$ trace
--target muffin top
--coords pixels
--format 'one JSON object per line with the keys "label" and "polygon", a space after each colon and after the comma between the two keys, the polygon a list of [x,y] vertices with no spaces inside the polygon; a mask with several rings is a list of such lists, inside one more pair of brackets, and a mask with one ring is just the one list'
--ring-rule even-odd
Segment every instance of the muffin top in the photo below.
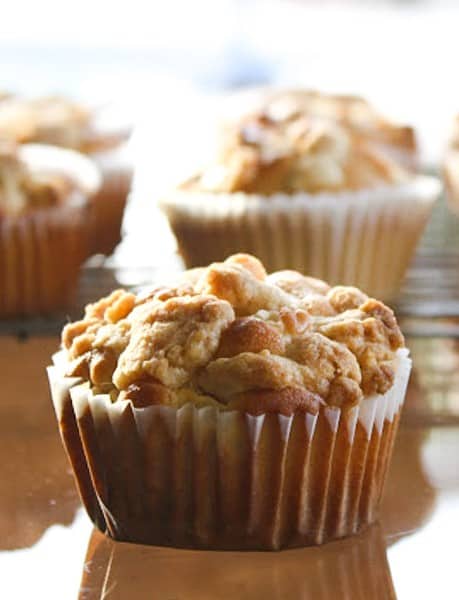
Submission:
{"label": "muffin top", "polygon": [[182,185],[182,189],[217,192],[240,192],[264,194],[307,192],[313,194],[330,191],[334,192],[372,188],[383,185],[400,183],[408,179],[409,174],[373,141],[334,119],[318,116],[300,107],[295,110],[281,110],[273,104],[252,113],[229,125],[224,129],[216,161],[196,176]]}
{"label": "muffin top", "polygon": [[396,351],[405,344],[392,310],[353,287],[330,287],[320,280],[304,276],[294,271],[280,271],[267,275],[263,266],[254,256],[239,254],[230,257],[224,262],[184,272],[174,284],[156,287],[137,295],[120,290],[86,307],[84,318],[63,328],[62,340],[68,376],[80,377],[89,381],[94,393],[109,393],[114,401],[119,399],[130,400],[137,407],[159,404],[177,407],[189,402],[199,406],[211,405],[224,409],[239,409],[254,414],[277,412],[288,414],[298,411],[317,412],[321,405],[353,407],[366,395],[385,392],[393,386],[396,364]]}
{"label": "muffin top", "polygon": [[415,155],[417,147],[414,131],[412,127],[392,122],[378,112],[368,101],[361,97],[350,95],[337,95],[327,94],[316,91],[299,89],[297,90],[282,90],[268,94],[264,101],[264,109],[270,116],[284,118],[289,115],[300,112],[333,120],[350,129],[356,134],[377,143],[379,147],[386,146]]}
{"label": "muffin top", "polygon": [[63,201],[70,189],[70,182],[65,177],[49,174],[33,173],[19,156],[17,147],[9,141],[0,141],[0,214],[15,215],[21,214],[30,209],[45,208],[56,205]]}
{"label": "muffin top", "polygon": [[8,137],[19,143],[38,143],[51,144],[88,153],[116,146],[126,137],[126,132],[118,130],[108,131],[100,130],[97,125],[95,111],[88,108],[79,103],[67,98],[59,96],[52,96],[30,99],[12,97],[0,102],[0,130],[3,137]]}

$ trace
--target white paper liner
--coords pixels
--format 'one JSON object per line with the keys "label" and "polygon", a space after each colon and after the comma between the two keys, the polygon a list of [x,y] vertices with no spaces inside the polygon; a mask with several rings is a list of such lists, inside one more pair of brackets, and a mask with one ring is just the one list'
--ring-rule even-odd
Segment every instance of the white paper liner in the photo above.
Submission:
{"label": "white paper liner", "polygon": [[10,216],[0,218],[0,318],[22,315],[46,314],[65,307],[76,287],[80,267],[87,255],[88,233],[88,204],[79,193],[75,193],[79,200],[61,206],[31,211],[18,217]]}
{"label": "white paper liner", "polygon": [[325,280],[331,284],[355,285],[375,297],[386,299],[393,297],[397,291],[432,208],[441,191],[440,181],[432,177],[418,176],[408,183],[360,191],[316,194],[298,193],[293,195],[277,194],[268,197],[260,195],[239,193],[218,194],[177,191],[161,201],[161,206],[168,218],[181,252],[188,267],[202,266],[225,258],[236,252],[249,252],[260,258],[269,272],[289,268]]}
{"label": "white paper liner", "polygon": [[111,402],[107,395],[94,396],[86,384],[62,376],[62,368],[56,365],[48,369],[53,401],[63,441],[73,467],[81,495],[90,516],[97,526],[116,539],[151,544],[224,549],[278,549],[283,547],[316,544],[355,533],[375,520],[411,367],[408,350],[398,350],[395,383],[386,394],[369,397],[347,412],[334,408],[324,408],[316,415],[300,413],[287,417],[277,414],[250,415],[236,411],[219,411],[213,407],[197,408],[189,403],[178,409],[162,406],[136,409],[127,401]]}

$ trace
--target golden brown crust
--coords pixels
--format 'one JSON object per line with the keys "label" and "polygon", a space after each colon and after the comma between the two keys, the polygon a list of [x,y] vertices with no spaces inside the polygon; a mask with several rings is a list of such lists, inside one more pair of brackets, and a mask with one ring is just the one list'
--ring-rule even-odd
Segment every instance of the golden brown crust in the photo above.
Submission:
{"label": "golden brown crust", "polygon": [[313,413],[321,403],[342,407],[354,406],[365,395],[386,392],[393,384],[395,352],[405,343],[392,311],[380,302],[369,298],[358,289],[340,286],[331,288],[323,282],[292,272],[282,272],[267,276],[261,263],[250,256],[238,255],[225,261],[181,276],[177,285],[156,288],[138,296],[119,290],[86,308],[85,318],[64,328],[62,342],[70,362],[68,374],[87,378],[97,391],[107,391],[138,406],[157,404],[180,405],[188,401],[199,405],[215,405],[225,410],[243,407],[252,414],[277,410],[283,414],[305,410]]}
{"label": "golden brown crust", "polygon": [[364,394],[379,393],[384,393],[392,386],[394,378],[394,371],[392,365],[394,351],[403,345],[404,341],[392,311],[383,304],[375,300],[370,299],[360,306],[358,310],[344,312],[334,319],[319,324],[318,329],[323,335],[346,346],[358,360],[362,376],[361,388]]}
{"label": "golden brown crust", "polygon": [[137,315],[134,310],[131,316],[133,324],[128,345],[119,358],[113,380],[118,389],[126,389],[130,384],[148,377],[174,388],[178,388],[187,383],[197,369],[207,364],[217,349],[222,331],[227,327],[234,318],[234,313],[230,304],[213,296],[202,295],[172,298],[162,303],[145,304],[148,310],[144,310]]}
{"label": "golden brown crust", "polygon": [[[361,373],[355,356],[342,344],[336,342],[319,333],[312,333],[306,337],[293,339],[287,350],[287,356],[296,363],[302,365],[303,380],[306,387],[326,398],[328,403],[333,404],[332,400],[338,398],[337,389],[343,389],[340,399],[343,395],[347,396],[348,403],[355,404],[361,399],[362,393],[359,386],[361,379]],[[334,395],[329,394],[333,386]],[[349,393],[345,395],[345,389]],[[349,383],[353,381],[356,385]]]}
{"label": "golden brown crust", "polygon": [[333,308],[337,312],[344,312],[344,311],[357,308],[363,304],[368,300],[368,296],[355,287],[347,286],[336,286],[327,292],[327,298]]}
{"label": "golden brown crust", "polygon": [[226,403],[236,394],[255,389],[267,389],[280,390],[286,387],[303,387],[303,373],[300,365],[286,358],[265,352],[257,354],[246,352],[230,358],[219,358],[209,363],[203,371],[198,375],[198,384],[206,393],[218,397],[222,402]]}
{"label": "golden brown crust", "polygon": [[255,317],[236,318],[222,333],[216,355],[219,358],[225,358],[235,356],[244,352],[259,353],[266,349],[273,354],[283,354],[285,349],[282,338],[278,331],[272,326],[265,322]]}
{"label": "golden brown crust", "polygon": [[262,281],[266,280],[267,275],[266,271],[263,265],[260,260],[248,254],[243,253],[239,253],[229,257],[226,262],[230,265],[238,265],[244,269],[250,272],[257,280]]}
{"label": "golden brown crust", "polygon": [[311,328],[312,323],[311,318],[311,314],[301,308],[296,308],[282,307],[278,313],[280,321],[284,330],[285,334],[296,335],[301,335],[305,334],[307,330]]}
{"label": "golden brown crust", "polygon": [[246,269],[239,264],[234,264],[229,260],[224,263],[215,263],[208,267],[196,286],[200,293],[213,295],[226,300],[232,305],[237,315],[246,315],[253,314],[260,310],[279,310],[283,307],[292,305],[292,298],[278,287],[270,285],[253,276],[252,272]]}
{"label": "golden brown crust", "polygon": [[313,293],[324,295],[330,290],[330,286],[321,280],[311,277],[305,276],[294,270],[282,270],[269,275],[268,282],[280,288],[286,292],[302,299],[307,295]]}

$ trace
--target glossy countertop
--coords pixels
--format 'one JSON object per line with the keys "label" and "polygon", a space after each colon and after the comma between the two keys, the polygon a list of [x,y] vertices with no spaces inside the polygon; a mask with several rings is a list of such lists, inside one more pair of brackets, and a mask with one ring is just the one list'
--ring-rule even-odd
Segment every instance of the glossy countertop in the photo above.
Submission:
{"label": "glossy countertop", "polygon": [[457,564],[457,543],[459,535],[459,344],[457,340],[438,338],[419,338],[408,341],[414,356],[415,371],[412,377],[384,497],[380,521],[358,536],[317,547],[277,552],[207,552],[143,546],[114,542],[95,530],[81,507],[60,441],[50,400],[44,370],[58,344],[56,336],[36,337],[24,341],[0,335],[0,361],[3,383],[0,407],[0,596],[7,599],[112,600],[303,599],[432,599],[446,600],[459,598],[459,574]]}

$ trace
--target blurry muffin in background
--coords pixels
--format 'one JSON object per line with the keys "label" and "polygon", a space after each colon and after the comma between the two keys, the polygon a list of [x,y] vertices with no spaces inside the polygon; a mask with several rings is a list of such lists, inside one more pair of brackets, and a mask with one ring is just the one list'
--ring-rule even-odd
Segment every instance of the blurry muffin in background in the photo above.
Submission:
{"label": "blurry muffin in background", "polygon": [[162,199],[161,205],[168,218],[187,267],[201,266],[238,250],[259,255],[269,270],[296,269],[335,284],[354,285],[384,300],[395,297],[441,186],[436,179],[416,175],[405,168],[371,138],[333,119],[312,115],[309,110],[273,110],[273,104],[244,116],[224,128],[215,160]]}
{"label": "blurry muffin in background", "polygon": [[65,308],[76,286],[80,266],[87,257],[90,232],[88,222],[90,215],[90,200],[98,191],[101,179],[96,165],[89,159],[74,151],[38,144],[26,144],[17,146],[9,140],[0,142],[0,317],[46,314]]}
{"label": "blurry muffin in background", "polygon": [[459,213],[459,114],[454,121],[453,128],[444,162],[443,171],[449,203],[452,209]]}
{"label": "blurry muffin in background", "polygon": [[300,89],[282,90],[274,90],[264,93],[260,100],[261,107],[266,113],[274,118],[285,118],[297,113],[320,117],[332,120],[349,129],[357,136],[374,144],[378,149],[403,166],[408,169],[414,170],[417,165],[417,144],[415,130],[410,125],[396,123],[383,116],[366,100],[360,96],[327,94],[316,91]]}
{"label": "blurry muffin in background", "polygon": [[0,135],[14,140],[18,143],[45,143],[79,151],[88,155],[97,163],[102,175],[102,184],[98,193],[91,201],[93,205],[91,242],[88,250],[90,254],[100,253],[109,255],[120,241],[122,219],[132,180],[133,170],[126,147],[131,131],[130,126],[104,122],[104,109],[95,110],[64,97],[51,96],[34,99],[28,99],[20,97],[9,98],[0,104]]}
{"label": "blurry muffin in background", "polygon": [[392,310],[354,287],[330,287],[324,282],[290,270],[267,274],[262,263],[251,255],[237,254],[220,263],[185,272],[174,281],[159,284],[136,295],[120,290],[86,307],[84,318],[63,328],[61,351],[53,357],[54,365],[48,369],[52,396],[62,438],[87,512],[100,529],[115,539],[140,543],[218,549],[268,549],[317,544],[360,532],[376,518],[411,367],[410,355]]}

